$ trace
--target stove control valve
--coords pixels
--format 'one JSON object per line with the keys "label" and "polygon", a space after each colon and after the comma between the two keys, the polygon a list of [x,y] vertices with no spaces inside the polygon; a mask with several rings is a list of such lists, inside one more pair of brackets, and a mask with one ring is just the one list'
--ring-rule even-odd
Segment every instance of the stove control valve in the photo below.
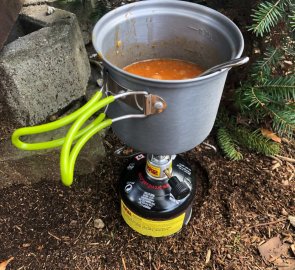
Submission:
{"label": "stove control valve", "polygon": [[168,182],[171,187],[171,193],[174,197],[176,200],[180,200],[186,197],[190,193],[190,189],[186,183],[185,182],[181,182],[176,176],[172,176],[168,181]]}

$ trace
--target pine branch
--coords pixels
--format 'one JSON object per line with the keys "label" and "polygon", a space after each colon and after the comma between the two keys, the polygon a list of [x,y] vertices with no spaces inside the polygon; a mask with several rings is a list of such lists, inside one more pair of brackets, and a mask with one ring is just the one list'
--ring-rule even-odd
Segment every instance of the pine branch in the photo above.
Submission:
{"label": "pine branch", "polygon": [[263,55],[262,59],[257,60],[255,64],[254,63],[251,72],[251,77],[263,82],[267,77],[271,76],[272,68],[276,66],[284,54],[284,51],[279,48],[269,47],[268,47]]}
{"label": "pine branch", "polygon": [[269,108],[273,115],[273,121],[272,126],[274,131],[278,133],[280,136],[285,135],[289,136],[287,137],[292,137],[294,133],[295,129],[295,108],[294,104],[291,104],[290,106],[281,110],[278,108]]}
{"label": "pine branch", "polygon": [[274,3],[270,2],[263,2],[258,5],[257,10],[253,10],[255,14],[251,15],[253,19],[253,25],[248,29],[253,31],[256,35],[257,36],[262,36],[266,31],[266,33],[270,32],[271,28],[271,27],[275,26],[278,22],[283,16],[284,6],[288,1],[284,0],[279,0]]}
{"label": "pine branch", "polygon": [[241,153],[237,150],[237,146],[233,139],[232,138],[229,132],[226,128],[219,128],[217,132],[217,137],[219,145],[226,156],[232,160],[241,160],[243,157]]}
{"label": "pine branch", "polygon": [[258,122],[268,115],[273,119],[273,128],[279,135],[286,134],[290,137],[294,130],[294,124],[295,113],[294,108],[292,105],[293,103],[290,104],[284,103],[277,104],[267,96],[264,92],[259,90],[253,87],[244,93],[243,106],[244,110],[242,111],[247,114],[253,119],[254,119]]}
{"label": "pine branch", "polygon": [[289,18],[291,27],[294,32],[295,30],[295,12],[292,12],[294,13],[290,15]]}
{"label": "pine branch", "polygon": [[273,79],[267,80],[262,84],[256,85],[255,84],[254,89],[259,89],[265,92],[272,100],[284,102],[291,102],[295,100],[295,76],[289,76],[287,77],[280,77]]}
{"label": "pine branch", "polygon": [[241,127],[240,127],[235,130],[235,135],[236,137],[243,146],[246,147],[251,150],[256,151],[265,155],[274,155],[279,153],[280,149],[280,145],[271,141],[267,138],[266,138],[261,134],[259,130],[253,132],[245,128]]}
{"label": "pine branch", "polygon": [[293,4],[290,4],[290,16],[289,14],[288,18],[290,22],[290,25],[292,30],[295,31],[295,3],[291,3]]}
{"label": "pine branch", "polygon": [[256,109],[262,108],[266,108],[270,101],[269,97],[262,91],[258,90],[260,89],[255,89],[255,87],[251,87],[248,91],[245,91],[244,95],[244,99],[245,103],[244,106],[249,110],[253,109],[253,107]]}

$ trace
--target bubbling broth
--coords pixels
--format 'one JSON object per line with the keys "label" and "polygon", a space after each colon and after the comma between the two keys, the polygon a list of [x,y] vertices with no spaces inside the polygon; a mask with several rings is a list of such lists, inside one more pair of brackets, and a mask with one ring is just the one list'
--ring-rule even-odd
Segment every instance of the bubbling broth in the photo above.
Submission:
{"label": "bubbling broth", "polygon": [[123,68],[123,70],[136,75],[144,77],[149,78],[160,80],[179,80],[190,79],[195,77],[204,71],[201,67],[193,63],[181,60],[175,59],[149,59],[151,60],[146,60],[133,63]]}

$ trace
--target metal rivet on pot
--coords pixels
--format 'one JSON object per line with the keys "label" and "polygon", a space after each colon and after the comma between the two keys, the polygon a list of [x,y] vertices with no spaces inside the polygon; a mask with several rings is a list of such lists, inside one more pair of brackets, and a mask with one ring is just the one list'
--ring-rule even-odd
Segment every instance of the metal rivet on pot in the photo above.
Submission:
{"label": "metal rivet on pot", "polygon": [[155,109],[160,110],[164,108],[164,104],[161,102],[159,101],[155,103],[154,106]]}

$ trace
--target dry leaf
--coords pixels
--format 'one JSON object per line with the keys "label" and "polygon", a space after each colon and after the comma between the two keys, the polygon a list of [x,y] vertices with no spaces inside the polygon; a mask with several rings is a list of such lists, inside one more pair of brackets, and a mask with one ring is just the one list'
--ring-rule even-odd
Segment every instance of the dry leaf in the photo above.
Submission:
{"label": "dry leaf", "polygon": [[291,246],[291,245],[282,242],[278,236],[268,240],[267,242],[262,245],[258,247],[260,253],[265,263],[271,263],[277,267],[277,269],[282,270],[294,270],[295,268],[295,261],[294,259],[289,257],[289,250]]}
{"label": "dry leaf", "polygon": [[14,258],[15,257],[12,257],[7,260],[0,263],[0,270],[5,270],[7,266]]}
{"label": "dry leaf", "polygon": [[272,238],[263,244],[258,247],[258,249],[263,259],[266,263],[272,261],[273,261],[281,255],[278,251],[279,248],[282,244],[280,239],[278,236]]}
{"label": "dry leaf", "polygon": [[268,138],[276,142],[281,143],[282,139],[276,135],[276,134],[271,131],[267,129],[261,128],[261,132],[263,136]]}

